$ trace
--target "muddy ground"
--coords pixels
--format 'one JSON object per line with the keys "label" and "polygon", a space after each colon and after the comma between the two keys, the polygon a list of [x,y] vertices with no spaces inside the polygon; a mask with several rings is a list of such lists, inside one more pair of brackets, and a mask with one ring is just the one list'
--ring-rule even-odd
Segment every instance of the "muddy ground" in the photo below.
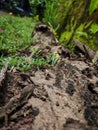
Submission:
{"label": "muddy ground", "polygon": [[29,60],[33,58],[34,54],[32,51],[33,48],[36,48],[42,51],[41,55],[44,59],[48,59],[50,52],[53,54],[58,54],[59,58],[56,65],[51,67],[47,66],[36,68],[38,67],[32,67],[31,71],[26,72],[22,72],[16,68],[8,69],[6,65],[2,71],[4,77],[0,85],[0,130],[98,130],[98,66],[93,64],[85,55],[78,50],[72,52],[65,48],[60,46],[51,29],[46,26],[48,25],[42,25],[38,24],[35,30],[32,34],[32,36],[37,38],[36,43],[31,46],[27,50],[23,52],[18,52],[22,55],[27,55]]}

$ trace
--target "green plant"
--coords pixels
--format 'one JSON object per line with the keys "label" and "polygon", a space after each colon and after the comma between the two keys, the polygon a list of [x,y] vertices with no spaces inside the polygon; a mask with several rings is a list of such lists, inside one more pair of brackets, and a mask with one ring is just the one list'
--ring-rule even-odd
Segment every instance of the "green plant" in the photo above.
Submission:
{"label": "green plant", "polygon": [[33,57],[37,58],[41,56],[40,55],[42,54],[42,51],[36,48],[34,48],[32,49],[33,53]]}
{"label": "green plant", "polygon": [[96,24],[95,22],[91,25],[90,30],[92,34],[96,34],[98,31],[98,24]]}
{"label": "green plant", "polygon": [[11,53],[13,53],[17,52],[18,49],[22,49],[22,50],[26,48],[32,44],[34,40],[31,36],[31,33],[33,29],[35,24],[34,23],[31,18],[24,17],[24,18],[17,17],[11,16],[5,16],[7,17],[0,16],[0,29],[1,27],[3,31],[2,32],[1,34],[0,32],[0,49],[5,49]]}
{"label": "green plant", "polygon": [[58,17],[59,17],[58,14],[58,10],[59,0],[52,0],[48,1],[50,0],[45,0],[46,6],[45,8],[43,21],[49,24],[55,31],[59,28]]}
{"label": "green plant", "polygon": [[48,65],[47,61],[43,58],[38,58],[34,59],[34,57],[31,62],[31,64],[37,66],[38,67]]}
{"label": "green plant", "polygon": [[84,23],[81,24],[78,28],[76,32],[74,37],[77,39],[91,48],[95,50],[98,50],[98,48],[95,43],[97,42],[96,34],[98,31],[98,26],[94,21],[94,24],[91,20],[90,22]]}
{"label": "green plant", "polygon": [[94,11],[94,10],[98,8],[98,0],[91,0],[89,10],[89,14],[91,15]]}
{"label": "green plant", "polygon": [[51,54],[49,58],[48,63],[49,64],[53,66],[57,64],[57,63],[60,58],[61,57],[57,54]]}
{"label": "green plant", "polygon": [[52,66],[56,65],[60,57],[56,54],[51,54],[49,58],[50,59],[45,60],[43,57],[37,58],[33,58],[30,60],[28,60],[28,57],[16,55],[15,56],[1,57],[0,60],[0,70],[3,66],[4,65],[8,62],[9,68],[14,67],[15,67],[23,71],[25,71],[29,70],[34,66],[38,67],[45,66]]}

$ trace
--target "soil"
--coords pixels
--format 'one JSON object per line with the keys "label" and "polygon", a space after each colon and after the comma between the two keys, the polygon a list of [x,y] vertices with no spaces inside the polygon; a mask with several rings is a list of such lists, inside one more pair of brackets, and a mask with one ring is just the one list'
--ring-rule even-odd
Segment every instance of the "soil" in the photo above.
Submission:
{"label": "soil", "polygon": [[0,10],[0,14],[1,16],[5,16],[8,15],[9,12],[8,12],[4,10]]}
{"label": "soil", "polygon": [[93,64],[85,55],[80,52],[72,52],[62,46],[60,46],[50,27],[42,23],[38,23],[35,28],[34,33],[33,31],[32,36],[37,38],[36,43],[31,46],[27,50],[23,52],[18,52],[22,55],[27,55],[29,61],[34,55],[32,49],[36,48],[42,51],[41,56],[46,59],[48,59],[50,53],[59,55],[58,61],[56,65],[51,67],[47,66],[41,67],[33,67],[29,72],[23,72],[14,67],[11,69],[3,68],[6,73],[3,73],[3,81],[0,85],[0,130],[98,130],[98,66]]}

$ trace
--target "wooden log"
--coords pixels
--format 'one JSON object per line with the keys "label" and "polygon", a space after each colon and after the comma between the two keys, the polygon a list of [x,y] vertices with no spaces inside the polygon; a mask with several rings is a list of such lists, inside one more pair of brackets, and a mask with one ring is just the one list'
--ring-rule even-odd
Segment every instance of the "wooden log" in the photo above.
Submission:
{"label": "wooden log", "polygon": [[87,58],[91,60],[91,62],[94,57],[96,53],[96,51],[94,51],[87,46],[82,43],[76,39],[73,39],[75,46],[81,50],[81,52],[83,52]]}
{"label": "wooden log", "polygon": [[2,69],[0,73],[0,88],[2,86],[4,81],[6,78],[6,76],[8,68],[8,63],[6,64],[5,65]]}
{"label": "wooden log", "polygon": [[95,54],[93,59],[92,60],[93,64],[98,66],[98,50]]}
{"label": "wooden log", "polygon": [[7,88],[7,73],[8,67],[8,63],[6,64],[5,65],[2,69],[0,73],[0,103],[4,103],[5,101],[6,94]]}
{"label": "wooden log", "polygon": [[27,103],[28,100],[33,93],[34,87],[34,85],[30,85],[32,86],[26,86],[23,90],[21,94],[16,96],[12,97],[8,103],[3,107],[2,108],[0,111],[0,119],[4,119],[3,118],[5,119],[5,124],[8,125],[8,119],[9,115],[11,115],[13,111],[13,115],[18,109],[18,108],[22,107],[25,103]]}

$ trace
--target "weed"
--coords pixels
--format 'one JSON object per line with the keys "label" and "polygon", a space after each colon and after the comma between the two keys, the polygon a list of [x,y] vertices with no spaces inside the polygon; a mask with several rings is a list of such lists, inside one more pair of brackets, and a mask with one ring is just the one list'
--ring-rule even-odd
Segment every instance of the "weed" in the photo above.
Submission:
{"label": "weed", "polygon": [[8,62],[9,64],[9,68],[14,67],[15,67],[23,71],[25,71],[29,70],[34,66],[38,67],[45,66],[52,66],[56,65],[58,60],[59,60],[59,56],[56,54],[51,54],[48,60],[45,60],[43,57],[39,58],[33,58],[30,60],[27,59],[29,58],[24,56],[20,56],[16,55],[18,56],[3,57],[0,58],[0,68],[1,70],[2,66]]}
{"label": "weed", "polygon": [[41,56],[40,55],[42,54],[42,51],[37,49],[38,48],[33,48],[32,52],[33,50],[33,57],[37,58]]}
{"label": "weed", "polygon": [[49,61],[48,59],[48,64],[52,65],[52,66],[56,65],[58,61],[60,58],[61,57],[57,54],[50,54]]}
{"label": "weed", "polygon": [[94,24],[91,20],[89,23],[85,23],[80,25],[77,30],[74,37],[77,39],[81,40],[80,41],[88,46],[94,50],[98,50],[98,42],[97,41],[98,37],[97,39],[96,35],[98,31],[98,23],[97,25],[94,21]]}
{"label": "weed", "polygon": [[89,14],[91,15],[94,11],[94,10],[98,8],[98,1],[96,0],[91,0],[89,10]]}
{"label": "weed", "polygon": [[51,1],[45,0],[46,4],[46,8],[44,12],[44,17],[43,21],[49,24],[49,26],[50,24],[52,28],[56,31],[59,27],[58,18],[59,17],[58,14],[59,16],[58,12],[58,8],[59,0],[49,0]]}

